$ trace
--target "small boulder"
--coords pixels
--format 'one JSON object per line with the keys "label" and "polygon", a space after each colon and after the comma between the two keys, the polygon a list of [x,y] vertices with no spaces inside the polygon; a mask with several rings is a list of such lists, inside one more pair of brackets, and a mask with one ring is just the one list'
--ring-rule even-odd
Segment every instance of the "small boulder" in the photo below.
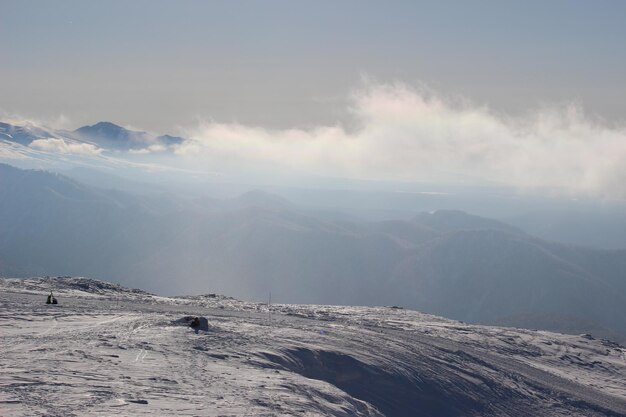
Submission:
{"label": "small boulder", "polygon": [[209,329],[208,320],[204,317],[199,316],[201,317],[194,317],[191,322],[190,325],[194,330],[199,331],[197,330],[208,331]]}
{"label": "small boulder", "polygon": [[201,330],[204,331],[209,331],[209,326],[208,321],[205,317],[199,316],[186,316],[173,322],[174,324],[185,325],[189,326],[197,332]]}

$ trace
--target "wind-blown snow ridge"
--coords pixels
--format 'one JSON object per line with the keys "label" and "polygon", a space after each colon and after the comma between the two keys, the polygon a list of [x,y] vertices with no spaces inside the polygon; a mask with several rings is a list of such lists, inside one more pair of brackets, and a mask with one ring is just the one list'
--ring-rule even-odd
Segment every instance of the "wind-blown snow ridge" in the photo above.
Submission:
{"label": "wind-blown snow ridge", "polygon": [[[470,325],[400,308],[297,305],[271,305],[249,303],[222,296],[162,297],[96,280],[69,278],[0,279],[0,416],[93,416],[97,415],[222,416],[318,416],[626,416],[626,348],[606,340],[538,331]],[[209,332],[194,332],[181,319],[189,315],[209,318]],[[44,305],[45,297],[51,289],[59,300],[59,306]]]}
{"label": "wind-blown snow ridge", "polygon": [[122,295],[128,296],[151,296],[147,292],[137,289],[130,289],[117,284],[99,280],[82,277],[54,277],[19,279],[3,279],[4,289],[11,291],[12,289],[24,292],[30,292],[38,294],[44,291],[53,291],[64,295],[81,296],[97,295],[102,296],[114,296],[118,297]]}

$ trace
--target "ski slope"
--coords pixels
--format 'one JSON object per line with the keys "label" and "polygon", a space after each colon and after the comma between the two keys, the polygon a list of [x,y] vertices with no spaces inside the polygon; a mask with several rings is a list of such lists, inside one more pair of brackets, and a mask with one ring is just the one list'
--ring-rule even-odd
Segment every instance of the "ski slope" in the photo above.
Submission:
{"label": "ski slope", "polygon": [[[99,281],[82,278],[41,278],[24,280],[0,279],[0,416],[476,416],[626,416],[626,348],[606,340],[538,331],[470,325],[399,308],[298,305],[268,305],[243,302],[221,296],[161,297]],[[196,332],[187,325],[189,316],[206,316],[210,329]],[[51,288],[60,304],[56,306],[44,304]]]}

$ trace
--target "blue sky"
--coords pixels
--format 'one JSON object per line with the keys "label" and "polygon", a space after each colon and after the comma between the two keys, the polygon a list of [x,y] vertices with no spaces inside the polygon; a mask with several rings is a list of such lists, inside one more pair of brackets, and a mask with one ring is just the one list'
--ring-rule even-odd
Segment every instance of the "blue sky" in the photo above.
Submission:
{"label": "blue sky", "polygon": [[619,123],[626,118],[626,41],[626,1],[433,1],[429,2],[329,1],[302,2],[284,1],[14,1],[0,0],[0,109],[4,114],[53,122],[58,120],[74,127],[104,119],[153,131],[177,133],[177,129],[196,125],[200,121],[234,122],[267,128],[308,127],[350,122],[350,95],[361,88],[364,80],[382,83],[401,83],[468,100],[505,114],[518,115],[546,105],[576,103],[595,117],[603,118],[609,123]]}

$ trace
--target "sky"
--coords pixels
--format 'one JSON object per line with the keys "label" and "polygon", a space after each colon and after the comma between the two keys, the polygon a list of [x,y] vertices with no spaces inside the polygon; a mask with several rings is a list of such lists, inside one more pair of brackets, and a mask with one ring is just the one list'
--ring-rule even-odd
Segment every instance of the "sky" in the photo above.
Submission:
{"label": "sky", "polygon": [[626,64],[626,3],[619,1],[393,1],[262,1],[64,1],[0,0],[0,109],[6,114],[66,123],[72,127],[104,120],[165,133],[208,120],[275,128],[315,126],[349,122],[350,93],[360,88],[363,77],[385,83],[402,82],[412,86],[425,86],[442,94],[458,96],[507,114],[520,114],[545,105],[578,103],[587,111],[612,123],[625,120]]}
{"label": "sky", "polygon": [[183,135],[191,139],[176,154],[201,156],[202,160],[281,166],[318,173],[361,178],[441,181],[496,178],[514,185],[557,187],[625,196],[626,125],[626,2],[620,1],[319,1],[302,2],[270,0],[266,1],[16,1],[0,0],[0,116],[33,120],[53,127],[73,128],[105,120],[136,129]]}

